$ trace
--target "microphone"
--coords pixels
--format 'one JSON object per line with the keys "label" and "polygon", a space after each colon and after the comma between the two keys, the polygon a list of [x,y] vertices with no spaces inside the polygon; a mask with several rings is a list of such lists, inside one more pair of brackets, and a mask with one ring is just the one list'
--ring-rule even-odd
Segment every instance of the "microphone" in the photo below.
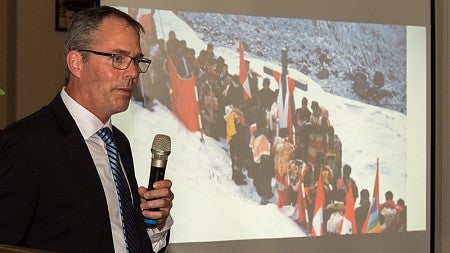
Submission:
{"label": "microphone", "polygon": [[[168,156],[171,152],[171,140],[169,136],[161,134],[157,134],[154,138],[152,145],[151,151],[152,155],[151,168],[149,179],[148,189],[153,191],[153,183],[157,181],[163,180],[167,163]],[[144,217],[144,223],[145,227],[150,228],[155,228],[157,224],[157,220]],[[153,211],[157,211],[159,209],[150,209]]]}

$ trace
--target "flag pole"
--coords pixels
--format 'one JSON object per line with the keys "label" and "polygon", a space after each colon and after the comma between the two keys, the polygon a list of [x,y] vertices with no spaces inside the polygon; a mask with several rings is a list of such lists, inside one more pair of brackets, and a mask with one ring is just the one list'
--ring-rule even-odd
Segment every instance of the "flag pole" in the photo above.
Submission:
{"label": "flag pole", "polygon": [[[205,141],[203,135],[203,129],[201,116],[200,111],[200,110],[199,108],[198,115],[198,122],[201,136],[200,134],[200,140],[203,144]],[[199,98],[198,100],[198,94],[197,87],[198,86],[194,85],[194,88],[195,98],[198,105]]]}
{"label": "flag pole", "polygon": [[379,207],[377,207],[380,212],[380,207],[381,205],[379,199],[379,157],[377,157],[377,173],[378,183],[377,181],[378,185],[378,190],[376,198],[377,198],[378,202],[377,201],[378,206]]}
{"label": "flag pole", "polygon": [[293,135],[292,138],[294,146],[297,147],[296,142],[296,133],[295,126],[292,126],[292,131]]}
{"label": "flag pole", "polygon": [[[160,23],[161,30],[162,32],[162,36],[164,40],[165,42],[166,40],[166,39],[164,31],[164,27],[161,16],[160,10],[158,10],[158,14]],[[156,31],[155,32],[156,34]]]}
{"label": "flag pole", "polygon": [[305,223],[307,232],[309,235],[311,231],[309,220],[308,209],[306,205],[306,202],[305,189],[303,181],[301,184],[302,192],[302,199],[304,207],[305,219]]}

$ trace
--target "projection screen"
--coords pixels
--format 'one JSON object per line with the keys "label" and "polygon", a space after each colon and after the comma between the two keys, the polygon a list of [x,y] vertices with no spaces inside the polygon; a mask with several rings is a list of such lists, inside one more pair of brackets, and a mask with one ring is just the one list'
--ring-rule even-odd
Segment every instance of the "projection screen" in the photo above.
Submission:
{"label": "projection screen", "polygon": [[[150,166],[150,150],[153,137],[159,133],[172,137],[172,151],[165,176],[172,180],[175,196],[172,214],[174,220],[168,252],[352,252],[428,252],[430,248],[430,187],[431,165],[430,157],[431,101],[431,3],[427,1],[369,1],[365,0],[269,1],[256,0],[228,1],[136,1],[102,0],[100,4],[114,6],[131,15],[142,24],[146,31],[140,40],[144,55],[153,61],[149,72],[141,75],[135,94],[127,111],[113,117],[113,123],[126,133],[131,143],[137,178],[140,185],[147,185]],[[264,82],[268,83],[270,102],[264,107],[263,95],[258,95]],[[301,106],[304,99],[312,116],[303,117]],[[264,117],[265,132],[254,125]],[[261,145],[260,135],[267,135],[268,145]],[[176,43],[167,43],[170,33],[176,37]],[[393,193],[392,201],[385,198],[388,192]],[[363,212],[356,210],[361,205],[367,206]],[[351,168],[350,180],[344,176]],[[238,98],[230,96],[237,89]],[[208,55],[208,46],[213,53]]]}

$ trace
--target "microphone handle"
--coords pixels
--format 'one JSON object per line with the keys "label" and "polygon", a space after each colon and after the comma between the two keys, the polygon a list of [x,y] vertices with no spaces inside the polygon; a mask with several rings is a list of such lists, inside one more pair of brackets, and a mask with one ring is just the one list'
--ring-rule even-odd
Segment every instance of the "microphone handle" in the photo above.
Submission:
{"label": "microphone handle", "polygon": [[[164,179],[165,169],[165,168],[158,167],[154,166],[151,166],[150,176],[149,179],[148,190],[153,190],[153,183]],[[144,224],[146,228],[155,228],[157,224],[157,220],[144,217]],[[159,209],[157,208],[155,209],[149,209],[152,211],[158,211]]]}
{"label": "microphone handle", "polygon": [[157,167],[152,165],[151,168],[149,179],[148,189],[151,190],[155,189],[153,187],[154,182],[161,181],[159,180],[164,180],[165,170],[166,168]]}

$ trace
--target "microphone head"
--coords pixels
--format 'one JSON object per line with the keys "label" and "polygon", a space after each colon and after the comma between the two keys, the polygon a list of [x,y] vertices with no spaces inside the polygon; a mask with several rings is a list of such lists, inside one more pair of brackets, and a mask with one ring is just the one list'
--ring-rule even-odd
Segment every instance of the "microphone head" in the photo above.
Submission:
{"label": "microphone head", "polygon": [[153,140],[151,151],[153,154],[160,155],[164,155],[166,156],[170,154],[171,152],[171,140],[169,136],[161,134],[156,134]]}

